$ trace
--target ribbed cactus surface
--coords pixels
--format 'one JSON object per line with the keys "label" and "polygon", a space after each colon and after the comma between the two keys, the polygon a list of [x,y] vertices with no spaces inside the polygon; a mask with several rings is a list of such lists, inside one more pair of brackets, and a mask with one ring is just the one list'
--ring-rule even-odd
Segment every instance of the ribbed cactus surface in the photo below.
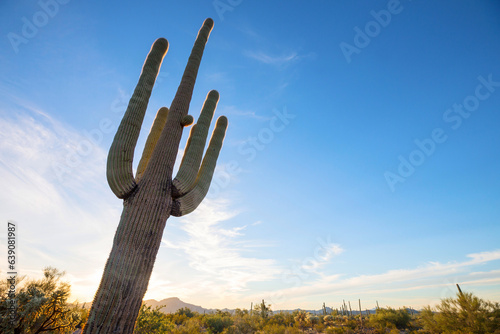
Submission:
{"label": "ribbed cactus surface", "polygon": [[187,114],[204,48],[213,26],[213,19],[206,19],[198,34],[177,92],[169,108],[164,107],[159,109],[147,139],[135,176],[132,168],[134,152],[154,83],[164,57],[168,49],[167,39],[161,38],[154,42],[145,62],[138,82],[109,151],[107,166],[107,178],[111,189],[117,197],[124,200],[124,207],[99,287],[94,299],[84,333],[132,333],[141,304],[148,285],[167,219],[171,216],[182,216],[196,209],[208,191],[227,127],[227,119],[222,115],[218,120],[205,153],[205,148],[210,126],[219,98],[218,92],[214,90],[209,92],[196,124],[191,129],[184,155],[177,176],[172,178],[173,169],[184,127],[193,123],[193,117]]}

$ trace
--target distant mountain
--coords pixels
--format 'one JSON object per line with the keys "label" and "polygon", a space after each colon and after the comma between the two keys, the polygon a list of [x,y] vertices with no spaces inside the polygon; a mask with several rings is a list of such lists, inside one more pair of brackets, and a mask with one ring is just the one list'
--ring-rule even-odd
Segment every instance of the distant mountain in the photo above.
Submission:
{"label": "distant mountain", "polygon": [[155,307],[160,306],[164,306],[159,310],[164,313],[175,313],[179,309],[187,307],[194,312],[202,313],[206,312],[209,313],[213,310],[204,309],[203,307],[183,302],[179,298],[175,297],[164,299],[160,301],[153,300],[145,300],[144,303],[149,306]]}
{"label": "distant mountain", "polygon": [[[175,297],[170,297],[172,298],[167,298],[160,301],[153,300],[145,300],[144,303],[149,306],[155,307],[160,306],[164,306],[159,310],[164,313],[174,313],[178,310],[186,307],[190,309],[191,311],[201,313],[199,314],[208,313],[214,313],[218,310],[212,309],[207,309],[200,306],[195,305],[183,302],[179,298]],[[309,313],[320,315],[324,314],[322,308],[321,310],[302,310]],[[295,311],[301,310],[303,309],[296,309],[294,310],[273,310],[274,313],[284,312],[287,313],[292,313]],[[370,313],[368,314],[373,314],[376,312],[376,308],[368,310],[363,310],[363,314]],[[413,314],[415,313],[417,314],[420,312],[411,308],[407,308],[407,311]],[[328,307],[326,307],[327,314],[329,314],[336,309]],[[226,311],[234,314],[235,310],[225,308],[220,311]],[[352,310],[352,315],[359,315],[359,310]]]}

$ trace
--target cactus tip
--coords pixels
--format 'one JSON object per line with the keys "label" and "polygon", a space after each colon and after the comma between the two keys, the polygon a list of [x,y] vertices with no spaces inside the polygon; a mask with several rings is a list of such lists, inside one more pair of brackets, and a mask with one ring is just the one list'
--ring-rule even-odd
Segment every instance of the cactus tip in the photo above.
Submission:
{"label": "cactus tip", "polygon": [[228,121],[227,117],[225,116],[220,116],[217,120],[217,124],[215,125],[220,126],[227,127]]}
{"label": "cactus tip", "polygon": [[154,43],[153,42],[153,46],[160,47],[161,49],[168,50],[168,44],[169,46],[167,39],[166,39],[162,37],[157,39],[156,39]]}
{"label": "cactus tip", "polygon": [[211,90],[208,94],[208,98],[214,98],[218,100],[219,100],[220,95],[219,94],[217,90]]}
{"label": "cactus tip", "polygon": [[158,110],[158,114],[161,115],[167,115],[169,111],[168,107],[162,107]]}
{"label": "cactus tip", "polygon": [[214,22],[212,18],[208,18],[204,21],[204,25],[206,25],[210,27],[211,28],[213,28],[214,24]]}

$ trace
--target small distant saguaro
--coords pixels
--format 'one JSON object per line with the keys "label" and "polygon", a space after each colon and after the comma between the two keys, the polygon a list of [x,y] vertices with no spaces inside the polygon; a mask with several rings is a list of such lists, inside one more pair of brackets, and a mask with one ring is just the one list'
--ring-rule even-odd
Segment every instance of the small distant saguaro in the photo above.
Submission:
{"label": "small distant saguaro", "polygon": [[183,216],[195,210],[208,192],[227,127],[227,118],[223,116],[218,118],[205,155],[204,152],[209,129],[219,98],[218,91],[212,90],[208,94],[197,122],[191,129],[179,170],[175,178],[171,177],[184,127],[193,124],[193,116],[187,115],[199,67],[206,43],[213,27],[213,19],[205,20],[198,34],[178,89],[169,109],[165,107],[159,109],[151,129],[135,177],[132,168],[134,151],[152,90],[163,59],[168,49],[167,39],[160,38],[154,42],[145,62],[137,85],[112,143],[107,160],[107,177],[110,188],[118,198],[123,199],[124,207],[99,287],[94,299],[83,333],[132,333],[151,274],[167,220],[171,216]]}

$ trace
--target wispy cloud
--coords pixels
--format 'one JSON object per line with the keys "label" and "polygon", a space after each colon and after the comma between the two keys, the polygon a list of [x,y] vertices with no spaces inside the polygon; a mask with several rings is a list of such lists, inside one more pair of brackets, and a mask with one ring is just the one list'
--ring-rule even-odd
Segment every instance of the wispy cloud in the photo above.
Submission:
{"label": "wispy cloud", "polygon": [[196,211],[178,222],[179,226],[185,233],[185,239],[175,242],[165,240],[165,245],[171,248],[180,250],[186,254],[189,266],[197,273],[199,279],[206,283],[210,282],[210,291],[215,295],[227,296],[246,291],[251,282],[263,282],[273,280],[280,272],[275,261],[271,259],[254,257],[248,255],[259,246],[252,247],[248,240],[243,241],[244,232],[249,226],[227,226],[229,220],[235,218],[239,212],[229,209],[229,201],[221,199],[205,199]]}
{"label": "wispy cloud", "polygon": [[247,25],[242,24],[236,28],[242,33],[253,40],[258,42],[262,42],[264,39],[264,37],[255,31],[256,30]]}
{"label": "wispy cloud", "polygon": [[259,121],[267,121],[271,119],[273,117],[260,115],[258,113],[252,110],[242,110],[234,106],[228,105],[230,106],[224,106],[220,111],[220,113],[225,115],[232,116],[239,116],[244,118],[253,119]]}
{"label": "wispy cloud", "polygon": [[500,249],[487,252],[477,253],[466,255],[470,260],[446,263],[432,262],[416,268],[390,270],[380,274],[361,275],[350,277],[342,274],[320,275],[318,279],[305,281],[298,285],[272,292],[276,295],[280,295],[289,302],[293,300],[303,300],[307,297],[315,296],[326,296],[338,294],[344,295],[360,295],[387,294],[406,291],[443,287],[452,284],[446,280],[459,274],[464,283],[473,285],[494,284],[500,283],[500,279],[494,276],[496,271],[475,274],[468,272],[475,266],[484,264],[493,261],[500,260]]}
{"label": "wispy cloud", "polygon": [[245,50],[243,52],[244,56],[258,61],[262,63],[275,66],[282,67],[292,64],[305,59],[313,59],[316,57],[315,53],[300,54],[296,51],[291,51],[277,55],[262,51]]}
{"label": "wispy cloud", "polygon": [[226,72],[210,72],[205,75],[205,79],[210,82],[214,85],[216,84],[227,83],[231,80],[230,79],[227,74]]}
{"label": "wispy cloud", "polygon": [[301,58],[296,52],[290,52],[286,54],[280,55],[279,56],[275,55],[268,54],[262,51],[254,52],[256,51],[248,51],[248,50],[244,52],[244,55],[248,57],[256,60],[265,64],[283,66],[281,65],[289,64],[298,60]]}
{"label": "wispy cloud", "polygon": [[[80,272],[82,267],[97,268],[101,270],[109,250],[110,243],[103,243],[102,240],[111,240],[119,217],[119,201],[115,200],[107,188],[105,177],[105,151],[96,144],[88,154],[81,155],[78,165],[68,164],[67,155],[73,153],[87,138],[77,131],[53,119],[40,109],[26,104],[18,104],[20,112],[0,112],[0,172],[3,176],[3,190],[0,195],[0,221],[15,220],[18,224],[19,233],[20,273],[29,273],[40,272],[46,266],[53,266],[68,272]],[[59,178],[53,167],[58,164],[66,167],[63,179]],[[98,279],[85,296],[77,296],[81,300],[92,296],[98,284]]]}

